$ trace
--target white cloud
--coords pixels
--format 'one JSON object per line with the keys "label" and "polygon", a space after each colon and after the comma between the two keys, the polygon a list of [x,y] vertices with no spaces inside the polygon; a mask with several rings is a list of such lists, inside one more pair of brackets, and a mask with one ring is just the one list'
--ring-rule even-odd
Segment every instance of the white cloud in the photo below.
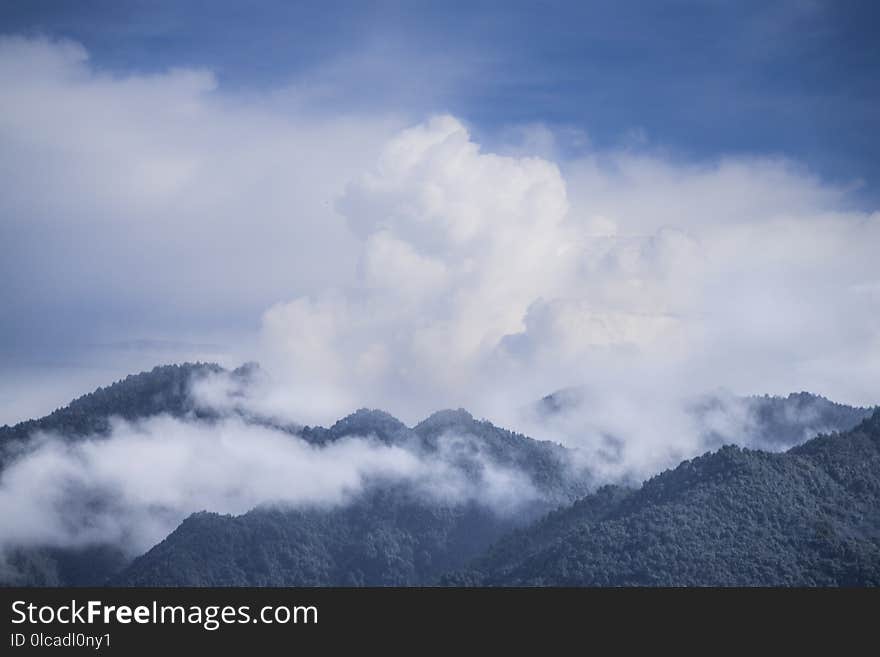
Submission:
{"label": "white cloud", "polygon": [[445,436],[438,451],[427,455],[412,445],[387,445],[367,436],[348,437],[317,447],[295,436],[228,418],[213,424],[190,422],[159,416],[137,423],[115,422],[110,436],[71,441],[56,436],[41,435],[0,472],[0,550],[21,546],[78,547],[99,544],[116,545],[134,557],[160,541],[191,513],[205,509],[221,513],[241,514],[261,505],[326,508],[344,504],[358,496],[370,482],[410,483],[414,494],[448,503],[475,502],[509,514],[540,496],[524,473],[497,465],[487,457],[471,454],[481,468],[477,478],[457,464],[455,445],[469,438],[462,436]]}
{"label": "white cloud", "polygon": [[303,298],[275,305],[264,315],[264,335],[269,350],[266,362],[285,362],[284,370],[309,379],[313,385],[349,390],[364,403],[389,402],[387,395],[399,398],[398,409],[411,401],[415,406],[401,410],[411,419],[430,410],[447,393],[461,386],[462,400],[482,360],[505,335],[520,330],[530,304],[562,282],[573,264],[564,225],[567,208],[564,182],[556,165],[537,158],[514,158],[482,153],[459,121],[444,115],[399,134],[387,144],[374,168],[352,182],[338,205],[355,233],[362,237],[359,277],[347,290],[318,300]]}
{"label": "white cloud", "polygon": [[[333,205],[348,180],[364,168],[399,120],[386,116],[330,117],[291,112],[296,98],[240,97],[220,91],[211,72],[175,69],[161,74],[110,75],[91,66],[83,49],[75,44],[7,37],[0,39],[0,167],[4,177],[0,197],[0,241],[16,246],[3,257],[0,302],[10,310],[3,332],[35,341],[44,336],[43,350],[57,341],[94,342],[144,337],[171,338],[215,332],[222,337],[252,323],[264,307],[291,294],[346,281],[353,275],[355,242]],[[65,313],[65,332],[56,331],[43,320],[51,311]]]}
{"label": "white cloud", "polygon": [[[559,167],[545,160],[482,153],[460,121],[440,116],[392,138],[372,169],[354,181],[338,206],[361,239],[359,279],[346,289],[275,304],[263,317],[264,361],[299,383],[322,390],[325,401],[338,394],[338,412],[352,402],[386,408],[412,422],[439,406],[465,406],[504,424],[561,440],[600,461],[607,478],[646,476],[700,451],[706,443],[687,409],[688,399],[721,387],[745,394],[808,389],[849,403],[872,404],[877,400],[872,383],[880,366],[878,298],[866,293],[880,276],[872,250],[880,241],[880,215],[847,210],[845,195],[784,161],[754,159],[695,166],[631,152],[600,154]],[[600,402],[564,428],[532,424],[517,411],[551,390],[582,384]],[[296,416],[322,420],[313,407],[288,397],[287,410]]]}
{"label": "white cloud", "polygon": [[274,377],[257,404],[293,421],[327,423],[359,406],[382,407],[412,422],[440,407],[463,406],[508,426],[550,431],[525,424],[517,410],[560,386],[583,385],[603,403],[557,437],[593,453],[604,449],[607,435],[624,436],[625,467],[647,473],[698,447],[681,404],[692,395],[722,387],[744,394],[808,389],[845,402],[876,403],[874,385],[880,370],[879,215],[850,209],[846,193],[782,159],[754,158],[695,164],[644,151],[593,152],[576,161],[550,162],[557,138],[532,125],[546,158],[483,152],[460,119],[441,115],[403,130],[391,115],[317,117],[294,110],[296,90],[270,98],[238,97],[219,87],[210,73],[180,70],[157,75],[110,76],[93,68],[78,45],[5,38],[0,45],[0,167],[3,172],[0,237],[14,247],[2,260],[3,335],[44,337],[43,346],[74,336],[122,339],[134,330],[152,337],[206,342],[234,341],[230,357],[257,358]]}

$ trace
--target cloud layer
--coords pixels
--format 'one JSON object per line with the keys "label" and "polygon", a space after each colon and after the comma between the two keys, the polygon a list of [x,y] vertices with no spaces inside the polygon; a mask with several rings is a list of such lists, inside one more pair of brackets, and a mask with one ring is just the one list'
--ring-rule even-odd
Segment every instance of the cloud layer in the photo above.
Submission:
{"label": "cloud layer", "polygon": [[476,502],[506,515],[541,497],[525,473],[498,464],[476,451],[469,450],[470,468],[460,462],[460,442],[470,440],[467,436],[444,435],[439,449],[427,456],[416,445],[387,445],[370,436],[350,436],[319,447],[280,430],[247,424],[232,417],[211,424],[158,416],[136,423],[116,422],[110,436],[71,441],[55,435],[38,435],[0,472],[0,558],[6,549],[24,546],[75,547],[112,544],[134,557],[163,539],[189,514],[202,510],[239,515],[261,505],[326,508],[350,502],[372,484],[407,484],[416,497],[445,504]]}
{"label": "cloud layer", "polygon": [[[227,365],[256,358],[271,375],[250,401],[271,414],[301,423],[328,423],[360,406],[381,407],[411,422],[441,407],[464,407],[501,424],[600,454],[610,434],[623,440],[622,470],[647,474],[700,447],[685,410],[691,398],[719,387],[746,394],[807,389],[847,403],[873,404],[880,363],[880,215],[851,208],[846,189],[829,185],[785,159],[757,157],[690,163],[643,146],[592,152],[575,160],[555,159],[554,133],[537,125],[525,132],[534,137],[494,153],[483,150],[462,120],[446,115],[406,122],[394,113],[313,115],[297,104],[297,89],[256,97],[224,91],[209,72],[186,70],[119,76],[100,72],[77,44],[9,38],[0,41],[0,166],[2,173],[0,243],[8,246],[0,260],[3,359],[69,357],[72,349],[96,363],[107,355],[92,346],[146,337],[178,343],[223,343]],[[524,410],[549,391],[580,385],[597,404],[564,430],[537,425]]]}

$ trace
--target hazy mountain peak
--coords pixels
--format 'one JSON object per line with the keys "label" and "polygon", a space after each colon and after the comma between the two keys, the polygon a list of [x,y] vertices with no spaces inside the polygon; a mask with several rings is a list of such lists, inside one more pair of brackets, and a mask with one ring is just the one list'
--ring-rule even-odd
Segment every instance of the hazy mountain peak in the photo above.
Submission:
{"label": "hazy mountain peak", "polygon": [[474,418],[469,412],[462,408],[441,410],[434,413],[414,427],[414,431],[420,435],[450,428],[470,425],[476,422]]}
{"label": "hazy mountain peak", "polygon": [[349,436],[375,436],[386,442],[396,442],[401,438],[406,437],[410,432],[409,428],[396,418],[387,412],[377,409],[361,408],[333,424],[329,431],[333,438],[339,438]]}
{"label": "hazy mountain peak", "polygon": [[109,417],[120,417],[127,420],[134,420],[164,413],[179,417],[195,410],[190,393],[190,384],[194,378],[224,372],[223,368],[216,363],[186,362],[185,363],[156,366],[152,370],[129,375],[105,387],[99,387],[92,392],[78,397],[65,406],[57,409],[43,418],[24,421],[11,427],[0,427],[0,443],[12,439],[23,440],[36,431],[58,432],[68,436],[81,436],[104,433],[109,430]]}
{"label": "hazy mountain peak", "polygon": [[254,361],[249,361],[232,370],[231,375],[247,380],[251,379],[262,371],[262,369],[259,363]]}

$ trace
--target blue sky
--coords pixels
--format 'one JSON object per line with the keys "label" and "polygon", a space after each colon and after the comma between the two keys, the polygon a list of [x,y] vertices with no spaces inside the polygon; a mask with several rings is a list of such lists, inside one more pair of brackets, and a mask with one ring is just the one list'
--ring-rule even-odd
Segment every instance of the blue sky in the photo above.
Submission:
{"label": "blue sky", "polygon": [[685,157],[707,157],[733,153],[785,154],[825,177],[844,182],[863,181],[859,198],[878,199],[880,112],[876,111],[880,90],[880,48],[875,34],[880,12],[875,3],[846,1],[570,2],[261,2],[246,6],[235,2],[57,2],[38,1],[0,3],[1,31],[68,37],[85,45],[95,66],[117,72],[163,71],[171,67],[194,67],[214,70],[223,89],[256,93],[299,81],[328,80],[329,88],[314,101],[319,110],[387,108],[391,105],[415,113],[448,111],[465,119],[487,144],[508,126],[536,121],[586,132],[594,145],[616,144],[636,138]]}
{"label": "blue sky", "polygon": [[413,419],[439,407],[464,405],[495,417],[563,386],[590,383],[638,409],[657,395],[657,380],[672,394],[696,394],[721,387],[745,394],[809,389],[851,403],[876,403],[875,383],[880,370],[880,277],[874,245],[880,241],[880,56],[876,2],[258,2],[0,2],[0,423],[42,414],[87,389],[160,362],[208,359],[234,366],[252,358],[270,364],[286,383],[284,399],[311,421],[330,421],[353,408],[371,404]]}

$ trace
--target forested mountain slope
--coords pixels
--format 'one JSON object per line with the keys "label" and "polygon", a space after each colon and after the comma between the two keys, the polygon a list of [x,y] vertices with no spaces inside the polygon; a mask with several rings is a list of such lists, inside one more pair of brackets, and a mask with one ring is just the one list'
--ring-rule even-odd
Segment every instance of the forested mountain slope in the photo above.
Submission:
{"label": "forested mountain slope", "polygon": [[880,585],[880,415],[879,411],[850,432],[820,436],[785,453],[770,453],[729,446],[686,462],[645,482],[638,491],[607,487],[503,539],[466,572],[446,577],[445,583],[480,585],[640,586],[737,585]]}
{"label": "forested mountain slope", "polygon": [[[463,410],[438,412],[412,429],[383,411],[362,409],[325,428],[276,424],[229,408],[218,411],[195,402],[189,387],[194,380],[214,374],[247,377],[246,368],[227,373],[214,364],[188,364],[156,368],[91,393],[42,419],[3,428],[1,435],[8,465],[44,443],[32,440],[39,431],[59,436],[61,443],[89,438],[98,443],[113,436],[112,417],[135,421],[161,414],[177,418],[185,425],[213,426],[231,411],[241,421],[280,431],[281,440],[304,440],[320,451],[340,441],[353,440],[398,448],[435,471],[436,482],[367,481],[367,493],[332,506],[262,508],[236,518],[211,514],[194,515],[163,543],[178,562],[157,565],[168,552],[160,545],[142,560],[161,581],[267,582],[265,571],[281,582],[427,583],[448,569],[459,568],[507,531],[589,491],[589,478],[573,470],[567,450],[558,444],[537,441],[475,419]],[[6,545],[0,567],[0,582],[38,585],[101,584],[131,562],[118,546],[103,544],[61,548],[50,544]],[[93,508],[113,503],[100,497],[86,485],[72,488],[63,505],[71,509]],[[224,557],[219,551],[207,562],[172,546],[183,538],[187,549],[202,549],[188,538],[204,531],[211,549],[229,551]],[[315,550],[324,551],[335,565],[322,570],[312,558]],[[252,548],[273,566],[253,568]],[[223,577],[215,569],[226,563],[246,564],[237,573],[223,565]],[[501,486],[505,509],[489,494]],[[203,573],[182,566],[187,563],[198,564]],[[81,504],[69,496],[91,496]],[[132,574],[127,581],[147,581]],[[439,483],[436,492],[427,488]]]}
{"label": "forested mountain slope", "polygon": [[110,583],[116,585],[153,586],[406,586],[431,584],[446,571],[461,567],[522,521],[510,516],[500,516],[486,506],[470,503],[453,505],[437,504],[413,496],[406,488],[375,489],[351,504],[331,509],[258,509],[237,517],[205,513],[194,514],[166,539],[137,560]]}
{"label": "forested mountain slope", "polygon": [[66,406],[58,409],[43,418],[24,421],[13,426],[0,426],[0,446],[11,440],[24,440],[36,432],[55,432],[70,438],[105,433],[110,429],[110,417],[134,420],[163,413],[179,417],[196,410],[189,389],[194,378],[223,371],[219,365],[207,363],[185,363],[180,365],[157,366],[150,371],[128,376],[106,387],[101,387],[72,401]]}
{"label": "forested mountain slope", "polygon": [[[445,474],[436,481],[373,479],[342,503],[283,506],[271,502],[236,517],[201,511],[189,517],[161,542],[135,560],[114,544],[3,544],[0,583],[34,585],[97,584],[188,585],[412,585],[442,582],[493,585],[877,584],[880,561],[879,414],[837,404],[807,393],[746,399],[746,428],[758,433],[739,436],[740,444],[768,444],[774,452],[822,427],[840,433],[821,436],[780,454],[728,446],[686,462],[632,489],[607,485],[596,492],[588,470],[574,468],[570,450],[477,420],[463,409],[440,411],[411,428],[381,410],[360,409],[327,428],[277,424],[234,406],[215,408],[194,400],[192,384],[218,374],[245,388],[256,368],[247,366],[228,372],[216,365],[199,363],[158,367],[93,392],[43,418],[0,429],[0,486],[5,486],[8,465],[41,443],[31,439],[42,431],[78,445],[85,437],[100,442],[113,435],[112,417],[135,422],[161,414],[185,425],[218,429],[231,413],[237,422],[277,431],[282,441],[303,439],[315,451],[354,441],[399,450]],[[731,412],[730,400],[709,396],[697,401],[691,411],[704,417]],[[74,510],[112,505],[113,500],[88,497],[83,504],[74,504],[75,487],[63,502]],[[542,401],[547,413],[564,412],[568,400],[551,396]],[[708,435],[707,442],[727,440],[724,432]],[[504,504],[489,494],[501,488]],[[86,481],[81,494],[95,496]]]}

